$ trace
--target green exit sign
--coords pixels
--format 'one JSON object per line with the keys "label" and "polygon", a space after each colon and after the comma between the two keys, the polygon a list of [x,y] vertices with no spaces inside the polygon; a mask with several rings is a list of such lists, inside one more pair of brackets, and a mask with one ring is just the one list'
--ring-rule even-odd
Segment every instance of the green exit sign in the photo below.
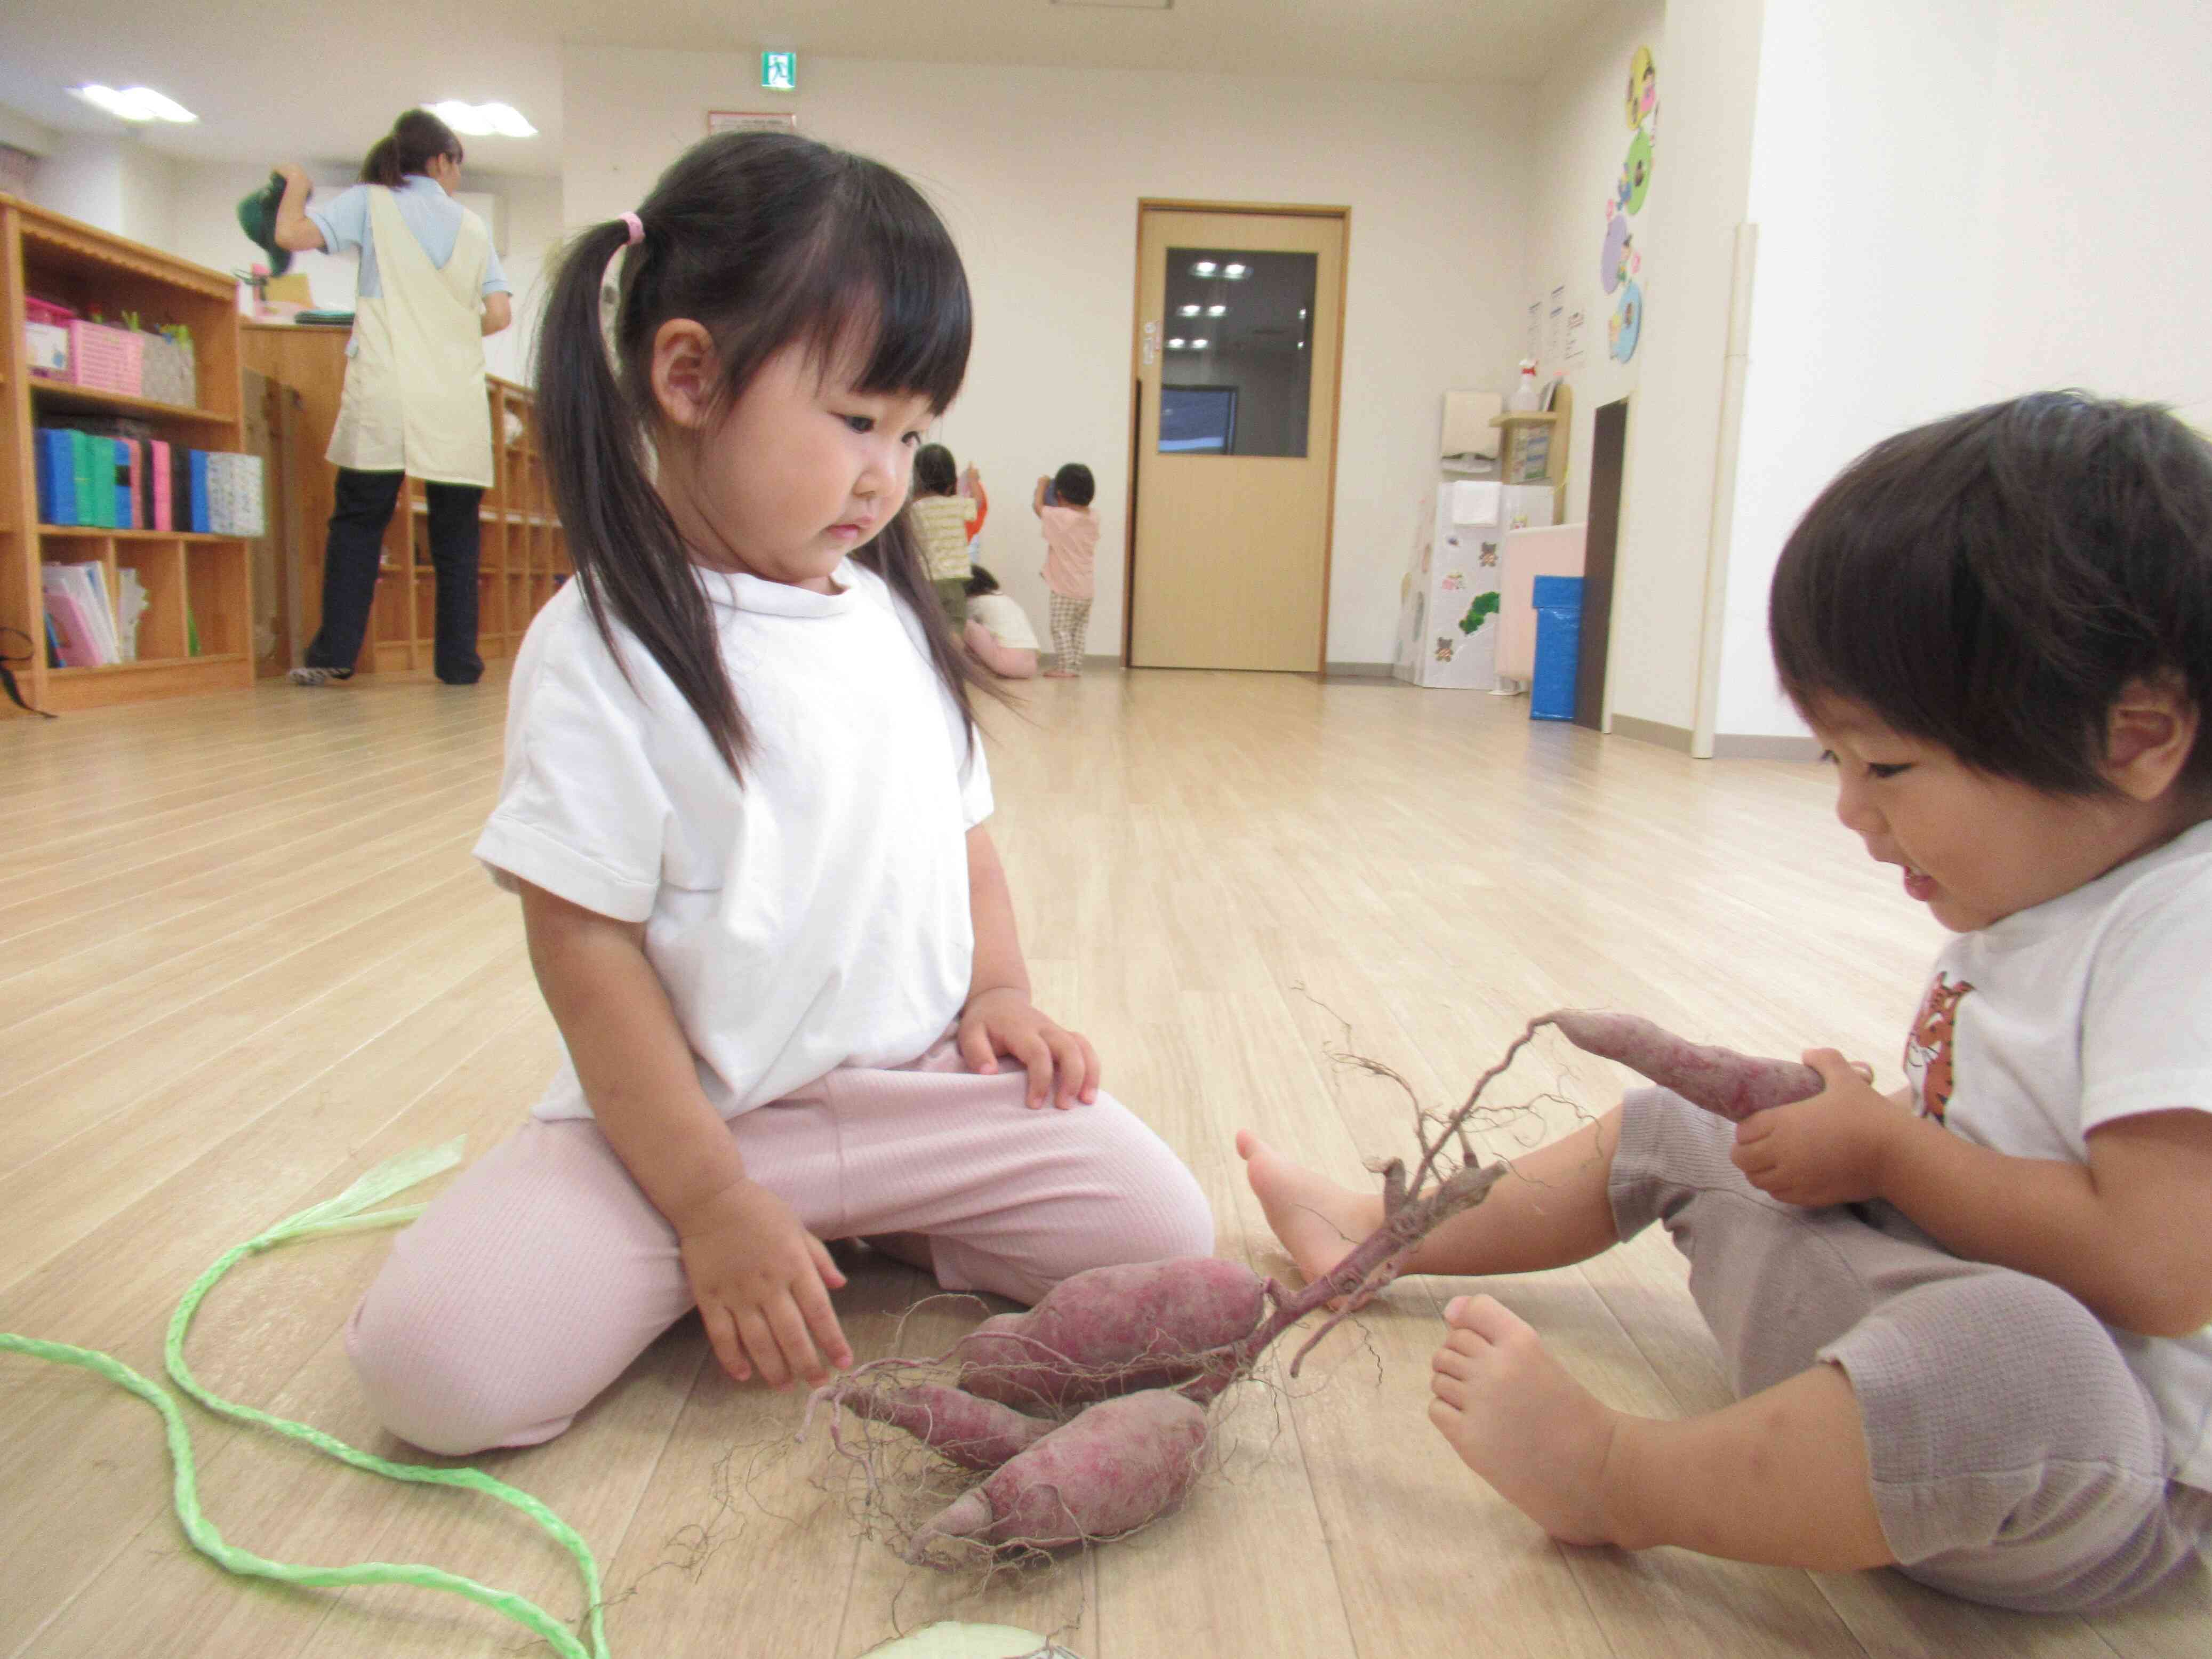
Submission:
{"label": "green exit sign", "polygon": [[796,52],[764,52],[762,55],[761,85],[764,89],[794,93],[797,89],[797,72],[798,55]]}

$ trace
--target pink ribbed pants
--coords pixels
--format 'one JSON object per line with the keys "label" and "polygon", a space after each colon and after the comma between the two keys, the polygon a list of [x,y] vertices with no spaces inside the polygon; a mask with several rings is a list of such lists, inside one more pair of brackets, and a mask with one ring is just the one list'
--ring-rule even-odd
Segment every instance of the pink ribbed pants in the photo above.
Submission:
{"label": "pink ribbed pants", "polygon": [[[404,1233],[349,1324],[346,1347],[368,1397],[391,1433],[425,1449],[451,1455],[541,1443],[556,1436],[660,1334],[694,1307],[675,1236],[591,1121],[531,1121],[469,1169]],[[810,1231],[823,1239],[908,1232],[928,1237],[939,1284],[1032,1302],[1059,1280],[1092,1267],[1212,1252],[1211,1211],[1194,1177],[1158,1136],[1108,1095],[1070,1110],[1027,1109],[1024,1073],[970,1074],[946,1042],[906,1069],[840,1069],[787,1100],[739,1115],[729,1122],[750,1175],[787,1200]]]}

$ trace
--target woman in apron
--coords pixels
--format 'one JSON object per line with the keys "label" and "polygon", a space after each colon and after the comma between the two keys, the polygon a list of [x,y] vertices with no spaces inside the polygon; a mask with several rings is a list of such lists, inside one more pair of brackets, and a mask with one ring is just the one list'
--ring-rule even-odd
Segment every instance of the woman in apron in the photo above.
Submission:
{"label": "woman in apron", "polygon": [[406,112],[365,159],[361,182],[325,205],[307,206],[310,182],[302,169],[288,167],[275,234],[280,246],[298,251],[361,251],[360,283],[341,407],[326,457],[338,470],[326,546],[321,626],[290,677],[295,684],[319,685],[351,678],[374,604],[383,538],[406,475],[424,483],[436,588],[434,672],[447,684],[473,684],[483,671],[477,647],[480,500],[494,473],[482,338],[511,322],[511,294],[482,221],[452,198],[459,183],[463,146],[445,123],[421,109]]}

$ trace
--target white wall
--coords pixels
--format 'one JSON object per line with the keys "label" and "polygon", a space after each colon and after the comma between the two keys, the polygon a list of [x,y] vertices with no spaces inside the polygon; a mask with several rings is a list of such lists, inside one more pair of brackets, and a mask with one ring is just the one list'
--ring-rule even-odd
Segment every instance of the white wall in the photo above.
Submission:
{"label": "white wall", "polygon": [[1804,0],[1771,9],[1762,52],[1750,209],[1760,226],[1760,255],[1722,656],[1719,724],[1723,732],[1791,735],[1803,730],[1777,688],[1765,638],[1765,599],[1776,556],[1797,518],[1838,469],[1880,437],[1943,413],[2044,386],[2068,385],[2212,411],[2212,340],[2198,323],[2212,241],[2200,180],[2212,140],[2206,71],[2212,60],[2212,10],[2194,0],[2132,0],[2122,22],[2111,4],[2059,0],[2027,6],[1996,0]]}
{"label": "white wall", "polygon": [[1640,217],[1646,307],[1630,416],[1607,673],[1610,714],[1691,732],[1696,726],[1700,650],[1735,234],[1748,201],[1753,108],[1759,83],[1762,0],[1668,0],[1663,45],[1655,44],[1661,104],[1650,203]]}
{"label": "white wall", "polygon": [[[1117,650],[1121,627],[1137,200],[1140,198],[1347,204],[1352,209],[1328,657],[1334,661],[1388,661],[1416,500],[1431,477],[1441,394],[1453,386],[1504,386],[1518,349],[1514,312],[1522,279],[1524,90],[842,60],[810,58],[796,106],[805,133],[879,157],[913,176],[942,211],[964,254],[977,300],[977,335],[967,387],[940,434],[962,460],[980,463],[996,504],[980,552],[1007,588],[1042,620],[1041,545],[1024,502],[1035,477],[1074,459],[1094,469],[1103,524],[1093,649]],[[568,46],[564,61],[565,219],[576,228],[635,206],[663,167],[703,133],[707,109],[761,107],[757,56]]]}
{"label": "white wall", "polygon": [[495,191],[503,204],[504,242],[499,257],[513,289],[514,320],[509,329],[485,339],[487,365],[490,373],[522,384],[530,384],[537,325],[545,295],[544,272],[562,239],[562,186],[557,179],[514,176],[468,175],[465,187]]}
{"label": "white wall", "polygon": [[1605,294],[1598,276],[1607,224],[1603,206],[1613,187],[1632,133],[1625,116],[1624,95],[1629,64],[1637,46],[1650,46],[1658,61],[1662,127],[1650,188],[1632,225],[1637,247],[1649,250],[1656,227],[1663,220],[1671,179],[1665,120],[1668,109],[1672,66],[1663,59],[1666,0],[1637,0],[1605,25],[1582,36],[1537,87],[1528,138],[1529,221],[1522,294],[1524,344],[1526,306],[1547,307],[1553,288],[1565,288],[1567,311],[1583,313],[1583,355],[1578,362],[1553,361],[1539,354],[1540,380],[1564,374],[1575,396],[1564,523],[1587,519],[1591,435],[1596,407],[1629,395],[1637,386],[1643,354],[1620,363],[1608,355],[1606,326],[1618,296]]}
{"label": "white wall", "polygon": [[9,106],[0,105],[0,142],[38,156],[48,154],[58,143],[58,135],[29,117]]}
{"label": "white wall", "polygon": [[146,147],[136,136],[58,135],[44,156],[33,181],[33,198],[40,205],[112,233],[157,247],[167,247],[173,232],[176,168],[169,157]]}
{"label": "white wall", "polygon": [[[500,202],[501,261],[514,290],[515,325],[485,340],[488,368],[495,374],[526,383],[530,346],[542,290],[540,271],[561,237],[561,185],[552,179],[471,173],[464,174],[463,193],[490,193]],[[239,199],[268,180],[270,167],[256,164],[178,164],[174,170],[173,205],[169,240],[158,244],[186,258],[226,272],[246,269],[266,258],[239,229],[234,211]],[[313,301],[323,309],[347,310],[355,303],[358,267],[356,255],[295,254],[293,269],[307,275]],[[343,190],[358,179],[355,163],[307,163],[319,192]]]}

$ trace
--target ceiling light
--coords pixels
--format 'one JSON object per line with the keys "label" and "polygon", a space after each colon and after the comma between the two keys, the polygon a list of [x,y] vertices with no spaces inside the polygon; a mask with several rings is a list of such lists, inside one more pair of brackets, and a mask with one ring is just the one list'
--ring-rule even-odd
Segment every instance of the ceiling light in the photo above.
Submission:
{"label": "ceiling light", "polygon": [[140,123],[159,121],[182,124],[197,123],[198,116],[161,94],[143,85],[119,91],[98,83],[89,83],[70,89],[79,98],[123,120]]}
{"label": "ceiling light", "polygon": [[476,137],[492,136],[526,138],[537,136],[538,130],[512,106],[497,102],[473,105],[456,100],[447,100],[430,106],[428,110],[459,134]]}
{"label": "ceiling light", "polygon": [[1207,315],[1217,317],[1225,314],[1227,308],[1224,304],[1214,304],[1206,308]]}
{"label": "ceiling light", "polygon": [[1298,313],[1300,319],[1307,319],[1308,312],[1307,308],[1301,308]]}
{"label": "ceiling light", "polygon": [[1249,267],[1240,263],[1231,263],[1223,269],[1223,275],[1230,280],[1241,280],[1249,274]]}
{"label": "ceiling light", "polygon": [[1195,316],[1200,314],[1201,307],[1196,304],[1187,304],[1178,307],[1178,314],[1186,317]]}
{"label": "ceiling light", "polygon": [[1167,343],[1169,348],[1172,349],[1181,349],[1186,348],[1187,343],[1182,337],[1171,337]]}
{"label": "ceiling light", "polygon": [[1194,263],[1191,268],[1194,274],[1202,277],[1212,276],[1218,268],[1215,261],[1208,260],[1200,260]]}
{"label": "ceiling light", "polygon": [[1204,349],[1208,348],[1210,342],[1205,338],[1194,338],[1189,343],[1192,349]]}

